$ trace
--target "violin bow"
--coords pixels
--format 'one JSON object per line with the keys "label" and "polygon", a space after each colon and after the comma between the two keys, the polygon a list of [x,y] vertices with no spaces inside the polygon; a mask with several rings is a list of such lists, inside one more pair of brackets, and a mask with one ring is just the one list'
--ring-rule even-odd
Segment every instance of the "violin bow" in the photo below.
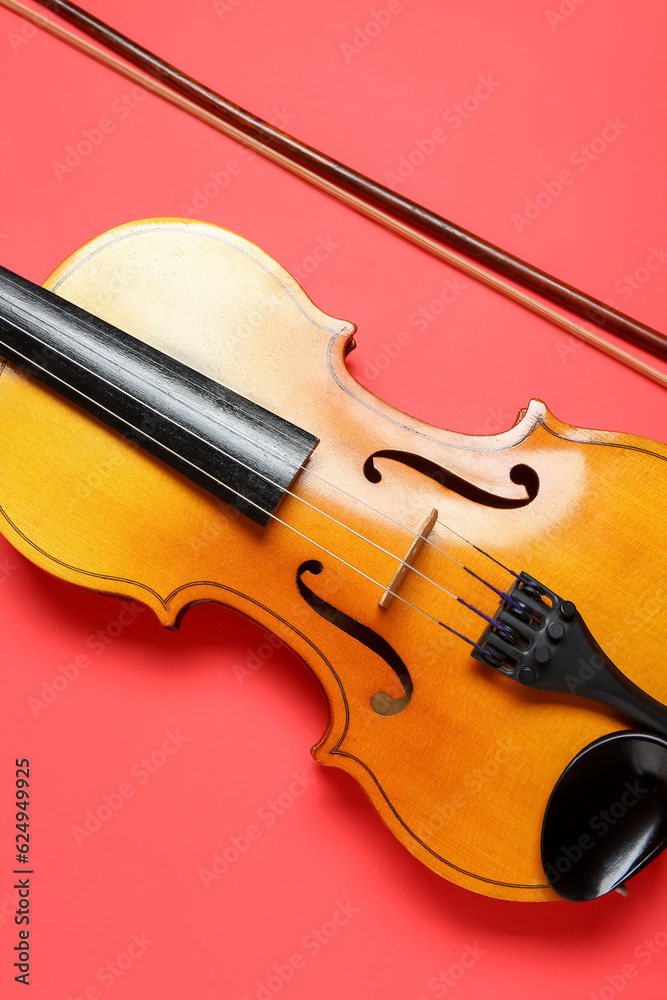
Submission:
{"label": "violin bow", "polygon": [[[15,0],[0,0],[0,4],[56,37],[220,131],[426,251],[655,382],[667,388],[667,376],[534,297],[530,291],[667,361],[667,336],[464,229],[282,131],[230,101],[67,0],[36,0],[42,5],[106,47],[100,47]],[[511,285],[507,278],[529,291]]]}

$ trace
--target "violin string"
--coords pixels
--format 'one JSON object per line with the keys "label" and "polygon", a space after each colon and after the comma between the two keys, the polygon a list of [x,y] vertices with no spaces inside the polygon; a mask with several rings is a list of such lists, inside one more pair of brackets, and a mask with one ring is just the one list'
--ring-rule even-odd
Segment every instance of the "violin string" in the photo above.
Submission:
{"label": "violin string", "polygon": [[[337,524],[396,560],[402,565],[435,586],[449,596],[463,604],[485,619],[503,630],[501,623],[491,619],[478,609],[436,582],[407,562],[339,520],[288,490],[287,494],[300,500],[319,513],[323,514]],[[476,574],[449,553],[434,546],[436,550],[475,577],[492,590],[504,600],[511,604],[515,603],[508,594],[501,591]],[[340,488],[343,493],[351,499],[366,506],[374,513],[387,518],[416,537],[422,537],[418,531],[411,528],[355,496]],[[329,486],[336,487],[316,473],[301,466],[303,471]],[[424,538],[425,543],[429,540]]]}
{"label": "violin string", "polygon": [[[334,484],[325,479],[306,467],[305,462],[300,468],[309,475],[312,475],[325,484],[333,488],[337,489],[352,500],[362,504],[376,514],[387,517],[404,530],[416,536],[420,535],[418,531],[384,513],[361,499],[356,497]],[[500,590],[456,559],[451,554],[440,548],[427,538],[424,541],[442,555],[449,559],[495,593],[503,600],[513,605],[516,603],[511,598],[508,594]],[[466,544],[490,560],[494,562],[517,579],[518,575],[506,567],[495,558],[457,532],[438,518],[438,523],[446,528]],[[391,557],[398,560],[402,565],[406,565],[405,561],[396,556],[348,526],[343,524],[325,512],[317,509],[302,498],[297,496],[296,499],[300,500],[331,519],[347,530],[380,549]],[[214,447],[228,458],[236,462],[254,474],[258,475],[270,484],[280,489],[279,485],[244,463],[240,460],[235,458],[213,444],[212,447]],[[458,600],[458,596],[429,578],[412,566],[408,566],[407,568],[418,574],[448,595],[454,599]],[[90,374],[96,375],[79,362],[75,361],[62,352],[55,349],[62,357],[86,371]],[[104,381],[108,384],[122,391],[141,405],[147,406],[124,390],[97,374],[97,377]],[[104,352],[99,350],[95,344],[88,345],[89,354],[95,354],[99,357],[104,358]],[[273,446],[264,445],[266,451],[271,454],[280,461],[281,455]],[[84,315],[81,322],[95,335],[95,329]],[[37,298],[37,292],[28,287],[23,289],[31,298]],[[206,412],[197,407],[193,409],[202,416],[207,416]],[[249,441],[249,438],[241,430],[237,432],[244,440]],[[35,336],[34,339],[44,347],[48,346]],[[181,402],[191,407],[190,401],[184,401],[181,397]],[[168,418],[173,423],[181,429],[186,431],[172,419]],[[7,274],[6,279],[11,283],[11,276]],[[296,496],[288,490],[284,491],[290,495]],[[153,409],[153,412],[159,415],[159,412]],[[195,384],[191,383],[194,388],[198,388]],[[172,396],[176,395],[172,389]]]}
{"label": "violin string", "polygon": [[[191,466],[207,478],[229,491],[302,537],[368,580],[379,587],[384,591],[382,584],[315,540],[310,538],[288,523],[197,465],[163,443],[158,441],[145,431],[136,427],[128,420],[92,398],[84,392],[1,340],[0,345],[23,358],[29,365],[33,365],[80,396],[119,420],[137,434],[146,438]],[[289,490],[284,492],[306,505],[386,554],[436,587],[502,631],[506,631],[504,626],[412,567],[399,557],[385,549],[377,543],[356,531]],[[70,358],[57,348],[50,348],[70,362],[94,377],[100,379],[159,416],[165,417],[171,423],[200,440],[199,436],[188,431],[175,420],[137,399],[130,393],[89,369],[79,361]],[[392,591],[393,597],[397,598],[410,607],[424,615],[476,648],[478,644],[471,640],[426,611]],[[216,445],[211,445],[214,449],[273,485],[278,486],[271,479],[232,456]],[[33,338],[44,347],[46,346],[38,337]]]}
{"label": "violin string", "polygon": [[[305,462],[301,469],[308,475],[314,476],[323,483],[339,491],[352,500],[366,507],[374,513],[386,518],[415,536],[422,537],[417,529],[412,528],[392,516],[385,511],[379,509],[350,493],[337,484],[325,479],[321,474],[314,472]],[[436,545],[429,537],[423,537],[424,543],[453,562],[503,599],[511,601],[510,596],[497,588],[457,559],[450,553]],[[438,515],[435,523],[454,535],[465,544],[471,547],[487,559],[491,560],[516,579],[520,575],[507,567],[496,558],[458,532]],[[391,496],[404,506],[406,502],[401,500],[395,490],[383,483],[384,493]],[[344,472],[347,471],[344,466],[327,455],[324,461]]]}
{"label": "violin string", "polygon": [[[141,430],[134,426],[131,422],[90,397],[80,389],[71,385],[63,379],[56,375],[50,372],[40,364],[28,358],[19,351],[4,342],[0,339],[0,345],[8,349],[47,374],[61,383],[68,388],[89,401],[115,418],[120,420],[136,433],[143,436],[188,464],[214,482],[233,493],[246,503],[250,504],[266,515],[295,533],[309,543],[314,545],[347,567],[384,591],[383,585],[372,577],[350,563],[340,556],[330,550],[319,542],[303,533],[288,522],[283,520],[273,513],[267,510],[259,504],[217,478],[191,461],[172,449],[158,441],[145,431]],[[470,645],[474,648],[481,649],[480,645],[437,618],[429,612],[404,598],[399,593],[393,593],[394,597],[412,609],[423,615]],[[87,371],[86,367],[77,362],[73,362],[77,365]],[[487,616],[480,612],[477,612],[487,620],[492,621]],[[376,544],[369,539],[363,539],[372,545]],[[299,500],[303,499],[293,494],[289,494]],[[179,426],[176,422],[167,417],[173,423]],[[326,516],[326,512],[318,511]],[[461,600],[452,595],[457,601]],[[232,460],[237,461],[231,455]],[[149,405],[147,409],[152,409]],[[470,606],[461,601],[466,606]],[[498,623],[502,629],[504,627]]]}

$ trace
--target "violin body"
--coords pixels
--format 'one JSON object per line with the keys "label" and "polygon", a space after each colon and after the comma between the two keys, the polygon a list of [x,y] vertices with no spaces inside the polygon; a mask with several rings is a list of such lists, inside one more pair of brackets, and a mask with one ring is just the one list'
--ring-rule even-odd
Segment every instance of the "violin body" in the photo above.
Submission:
{"label": "violin body", "polygon": [[[540,858],[540,829],[549,794],[572,758],[592,740],[628,726],[619,714],[587,700],[523,688],[471,657],[470,646],[441,624],[477,641],[486,623],[443,591],[451,591],[492,617],[499,599],[478,577],[503,590],[512,582],[503,567],[529,573],[575,604],[612,661],[658,701],[667,701],[667,671],[656,649],[657,626],[666,616],[667,520],[658,501],[667,493],[667,447],[635,436],[569,427],[534,400],[508,432],[483,438],[441,430],[397,411],[355,382],[343,363],[355,328],[320,311],[283,267],[243,239],[204,223],[165,219],[133,223],[104,234],[68,258],[47,280],[47,288],[317,436],[319,443],[264,528],[7,362],[0,377],[0,408],[5,454],[0,473],[1,530],[15,547],[43,569],[77,585],[143,602],[171,629],[190,605],[203,600],[221,602],[252,618],[291,647],[316,674],[330,705],[330,725],[312,752],[319,762],[347,770],[362,785],[388,827],[413,854],[445,878],[472,890],[505,899],[538,901],[558,898],[546,882]],[[397,579],[403,560],[414,568]]]}

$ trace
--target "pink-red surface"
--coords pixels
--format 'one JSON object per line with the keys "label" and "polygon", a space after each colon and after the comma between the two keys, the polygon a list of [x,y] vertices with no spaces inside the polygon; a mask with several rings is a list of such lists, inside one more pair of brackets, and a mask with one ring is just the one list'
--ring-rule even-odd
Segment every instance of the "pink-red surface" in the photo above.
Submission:
{"label": "pink-red surface", "polygon": [[[507,904],[465,892],[427,871],[394,841],[350,778],[315,765],[308,752],[327,724],[324,697],[302,663],[250,623],[220,606],[199,606],[188,612],[179,633],[164,633],[150,614],[73,588],[43,574],[2,542],[0,549],[1,691],[0,720],[0,989],[3,997],[25,994],[15,971],[13,783],[15,757],[32,761],[31,996],[38,1000],[103,997],[222,1000],[241,998],[430,1000],[435,997],[662,998],[667,970],[667,860],[663,857],[632,882],[628,899],[615,894],[590,904]],[[559,0],[443,4],[433,0],[282,0],[89,0],[91,10],[243,106],[500,245],[660,328],[667,317],[663,6]],[[212,131],[0,9],[1,164],[0,261],[39,282],[77,246],[112,226],[135,218],[188,214],[226,227],[255,242],[293,272],[322,309],[358,323],[358,348],[348,361],[355,377],[395,405],[439,425],[479,434],[506,429],[531,396],[541,397],[563,421],[667,439],[667,396],[659,388],[418,251]]]}

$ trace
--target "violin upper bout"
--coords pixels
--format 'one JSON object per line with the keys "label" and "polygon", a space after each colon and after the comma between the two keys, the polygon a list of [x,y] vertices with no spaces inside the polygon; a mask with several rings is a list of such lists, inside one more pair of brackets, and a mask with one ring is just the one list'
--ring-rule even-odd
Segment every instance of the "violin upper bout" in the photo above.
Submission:
{"label": "violin upper bout", "polygon": [[68,257],[47,279],[45,286],[132,335],[277,413],[281,395],[276,396],[276,384],[291,378],[294,389],[294,359],[299,358],[301,368],[322,370],[325,350],[333,334],[345,344],[354,330],[353,325],[327,315],[312,302],[295,279],[279,264],[251,242],[210,223],[174,218],[159,218],[126,223],[99,236]]}

